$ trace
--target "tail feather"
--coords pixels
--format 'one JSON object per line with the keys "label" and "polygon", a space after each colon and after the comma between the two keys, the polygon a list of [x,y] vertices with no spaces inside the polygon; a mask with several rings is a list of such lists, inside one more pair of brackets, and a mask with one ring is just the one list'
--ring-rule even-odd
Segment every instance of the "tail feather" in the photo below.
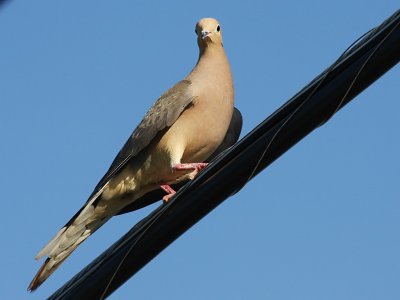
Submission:
{"label": "tail feather", "polygon": [[91,198],[86,204],[48,243],[35,257],[37,260],[45,256],[49,256],[47,258],[33,279],[28,288],[29,291],[33,291],[39,287],[59,266],[80,244],[107,221],[113,215],[104,215],[104,210],[97,212],[93,203],[99,195],[95,195],[96,197]]}
{"label": "tail feather", "polygon": [[67,227],[65,226],[43,247],[35,257],[35,260],[39,260],[45,256],[49,255],[50,251],[55,247],[55,245],[58,241],[61,236],[65,231]]}
{"label": "tail feather", "polygon": [[57,259],[56,259],[49,257],[47,258],[31,282],[28,287],[28,291],[32,291],[31,292],[35,290],[51,275],[58,267],[69,255],[73,250],[70,253],[58,256]]}
{"label": "tail feather", "polygon": [[49,257],[45,261],[39,270],[30,284],[28,288],[29,291],[33,291],[39,287],[61,264],[72,252],[96,230],[102,226],[110,217],[108,217],[90,225],[91,229],[87,229],[84,227],[81,231],[76,233],[76,235],[67,238],[68,228],[66,231],[63,227],[64,232],[59,238],[60,240],[56,243],[54,249],[49,253]]}
{"label": "tail feather", "polygon": [[50,254],[56,247],[63,235],[66,230],[72,226],[70,225],[76,225],[81,223],[88,219],[94,212],[95,206],[93,205],[97,198],[98,199],[102,192],[102,190],[100,190],[89,199],[81,209],[76,212],[76,213],[61,229],[39,252],[35,257],[36,261],[46,256],[50,256]]}

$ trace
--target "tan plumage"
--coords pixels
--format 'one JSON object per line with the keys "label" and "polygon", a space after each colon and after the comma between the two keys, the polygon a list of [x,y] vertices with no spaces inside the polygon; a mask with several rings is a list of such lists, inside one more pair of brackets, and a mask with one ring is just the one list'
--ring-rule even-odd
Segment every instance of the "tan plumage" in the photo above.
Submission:
{"label": "tan plumage", "polygon": [[[228,61],[222,43],[221,27],[215,19],[207,18],[199,21],[196,25],[197,39],[200,52],[198,62],[190,74],[160,97],[135,130],[117,156],[109,169],[83,207],[38,254],[36,258],[48,257],[29,286],[28,290],[35,290],[76,248],[82,242],[109,219],[147,193],[161,187],[167,190],[165,186],[188,179],[192,179],[204,165],[199,164],[211,156],[223,141],[232,118],[234,93],[232,78]],[[168,200],[172,193],[163,199]]]}

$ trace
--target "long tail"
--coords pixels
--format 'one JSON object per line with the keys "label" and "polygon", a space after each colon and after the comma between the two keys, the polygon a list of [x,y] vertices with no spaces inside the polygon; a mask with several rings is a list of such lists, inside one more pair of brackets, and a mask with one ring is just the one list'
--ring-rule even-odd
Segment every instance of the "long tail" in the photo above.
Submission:
{"label": "long tail", "polygon": [[79,245],[95,231],[103,225],[112,215],[108,213],[104,206],[101,208],[95,205],[101,193],[100,192],[89,199],[89,200],[53,238],[48,243],[37,255],[34,259],[38,260],[45,256],[48,256],[28,287],[28,291],[33,291],[39,287],[59,266]]}

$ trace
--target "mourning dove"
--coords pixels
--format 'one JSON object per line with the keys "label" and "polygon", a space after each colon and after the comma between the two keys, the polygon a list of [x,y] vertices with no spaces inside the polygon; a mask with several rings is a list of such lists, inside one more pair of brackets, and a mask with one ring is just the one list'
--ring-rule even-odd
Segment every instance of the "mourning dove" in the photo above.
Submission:
{"label": "mourning dove", "polygon": [[39,287],[76,248],[81,243],[108,220],[137,199],[149,192],[161,188],[168,194],[163,199],[167,202],[175,192],[169,185],[193,178],[207,165],[203,162],[214,153],[224,139],[232,117],[234,97],[233,83],[229,63],[223,47],[221,27],[216,19],[204,18],[197,23],[195,31],[199,48],[199,58],[194,68],[185,79],[179,82],[161,96],[148,112],[115,158],[107,172],[97,185],[85,204],[42,250],[36,255],[37,260],[47,255],[47,258],[28,287],[32,291]]}

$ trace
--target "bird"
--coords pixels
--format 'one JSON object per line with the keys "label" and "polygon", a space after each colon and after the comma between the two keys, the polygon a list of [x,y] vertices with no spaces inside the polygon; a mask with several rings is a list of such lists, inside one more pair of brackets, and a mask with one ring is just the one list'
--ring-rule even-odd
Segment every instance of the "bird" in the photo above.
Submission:
{"label": "bird", "polygon": [[194,178],[199,172],[207,166],[206,160],[218,151],[220,146],[224,147],[224,140],[233,140],[228,131],[231,122],[237,127],[238,117],[234,110],[234,89],[230,65],[223,45],[221,24],[214,18],[203,18],[196,23],[195,30],[199,52],[197,63],[189,74],[159,97],[155,103],[149,110],[118,153],[109,169],[96,186],[84,205],[39,252],[36,256],[36,260],[47,257],[28,287],[28,291],[33,291],[41,285],[79,245],[112,217],[150,192],[161,189],[167,194],[163,198],[164,203],[169,201],[176,192],[171,185]]}

